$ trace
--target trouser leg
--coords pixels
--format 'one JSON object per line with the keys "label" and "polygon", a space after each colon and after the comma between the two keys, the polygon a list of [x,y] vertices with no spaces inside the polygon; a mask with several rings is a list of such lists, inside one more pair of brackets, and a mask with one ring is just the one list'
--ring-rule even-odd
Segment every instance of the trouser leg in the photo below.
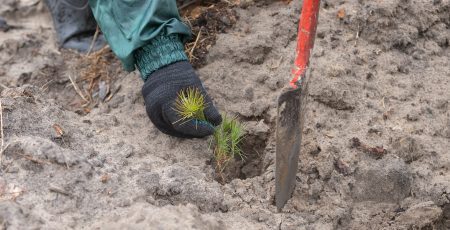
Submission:
{"label": "trouser leg", "polygon": [[[53,19],[54,25],[60,46],[64,48],[73,49],[83,52],[87,52],[89,48],[96,30],[97,24],[88,3],[88,0],[44,0],[49,9]],[[93,50],[98,50],[106,44],[103,36],[99,36],[96,41],[93,47]]]}

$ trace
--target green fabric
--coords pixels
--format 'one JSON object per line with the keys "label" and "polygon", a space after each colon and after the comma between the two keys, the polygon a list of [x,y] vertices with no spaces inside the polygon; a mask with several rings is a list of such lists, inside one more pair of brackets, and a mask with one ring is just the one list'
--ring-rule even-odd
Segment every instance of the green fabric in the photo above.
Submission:
{"label": "green fabric", "polygon": [[147,45],[154,37],[174,34],[178,34],[185,42],[191,35],[190,28],[181,21],[176,4],[176,0],[88,0],[94,15],[102,31],[112,50],[122,62],[126,71],[134,71],[136,62],[133,52],[137,49]]}
{"label": "green fabric", "polygon": [[188,59],[184,51],[184,46],[177,34],[173,34],[169,35],[160,35],[150,40],[148,44],[134,51],[134,55],[136,62],[138,68],[144,81],[146,81],[149,75],[153,72],[162,67],[178,61],[184,61],[188,60]]}

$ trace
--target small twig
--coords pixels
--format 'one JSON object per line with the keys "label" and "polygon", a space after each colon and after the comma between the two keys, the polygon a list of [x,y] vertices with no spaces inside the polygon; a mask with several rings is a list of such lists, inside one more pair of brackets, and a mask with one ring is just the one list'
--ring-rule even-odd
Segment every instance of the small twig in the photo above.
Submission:
{"label": "small twig", "polygon": [[3,159],[2,157],[4,149],[4,136],[3,119],[3,109],[1,99],[0,101],[0,132],[1,138],[0,155],[0,163],[2,163],[2,159]]}
{"label": "small twig", "polygon": [[35,163],[42,164],[51,164],[51,162],[49,162],[33,158],[32,156],[23,154],[20,154],[21,156],[30,161]]}
{"label": "small twig", "polygon": [[91,52],[98,37],[99,32],[100,30],[99,31],[99,26],[97,25],[95,33],[91,43],[88,51],[86,55],[87,57]]}
{"label": "small twig", "polygon": [[115,90],[110,92],[109,96],[105,99],[105,102],[107,102],[111,100],[114,95],[118,93],[121,88],[121,85],[119,85]]}
{"label": "small twig", "polygon": [[194,43],[192,48],[191,49],[189,53],[189,58],[192,59],[193,53],[195,49],[201,35],[203,27],[200,27],[199,31],[197,35],[197,37]]}
{"label": "small twig", "polygon": [[186,21],[188,25],[191,29],[193,26],[192,24],[188,17],[187,17],[183,19],[185,19],[185,23]]}
{"label": "small twig", "polygon": [[41,92],[42,91],[45,91],[46,90],[45,86],[46,87],[52,83],[53,81],[54,83],[54,79],[51,80],[47,82],[43,85],[40,87]]}
{"label": "small twig", "polygon": [[4,88],[5,89],[9,89],[9,87],[1,83],[0,82],[0,86]]}
{"label": "small twig", "polygon": [[358,24],[357,31],[355,37],[356,38],[355,41],[355,45],[357,45],[358,40],[360,36],[360,24]]}
{"label": "small twig", "polygon": [[89,102],[81,91],[78,86],[70,76],[69,74],[68,77],[73,86],[75,90],[79,95],[85,102]]}
{"label": "small twig", "polygon": [[49,190],[49,191],[61,194],[66,196],[73,197],[73,194],[70,193],[60,188],[53,185],[50,185]]}

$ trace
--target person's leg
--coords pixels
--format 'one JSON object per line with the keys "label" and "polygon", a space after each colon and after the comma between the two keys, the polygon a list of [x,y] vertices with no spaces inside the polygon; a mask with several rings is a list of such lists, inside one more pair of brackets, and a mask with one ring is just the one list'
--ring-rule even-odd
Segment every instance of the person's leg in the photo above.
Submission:
{"label": "person's leg", "polygon": [[[92,14],[92,12],[88,4],[88,0],[44,0],[49,9],[52,17],[60,46],[69,49],[74,49],[80,52],[87,52],[92,42],[96,30],[97,24]],[[106,43],[102,35],[100,35],[97,39],[93,47],[93,51],[97,50],[103,47]]]}

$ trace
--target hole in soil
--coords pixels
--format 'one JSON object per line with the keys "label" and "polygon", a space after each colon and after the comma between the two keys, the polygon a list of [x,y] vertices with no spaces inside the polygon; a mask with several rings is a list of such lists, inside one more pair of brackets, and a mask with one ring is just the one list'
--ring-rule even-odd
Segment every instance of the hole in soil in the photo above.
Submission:
{"label": "hole in soil", "polygon": [[[216,169],[215,179],[220,183],[228,183],[232,180],[237,178],[241,179],[245,179],[250,178],[261,175],[263,168],[264,151],[267,144],[266,139],[256,135],[247,134],[244,139],[242,143],[242,150],[246,156],[243,160],[239,157],[236,157],[228,162],[227,165],[220,174]],[[216,164],[213,159],[213,167],[217,169]]]}

